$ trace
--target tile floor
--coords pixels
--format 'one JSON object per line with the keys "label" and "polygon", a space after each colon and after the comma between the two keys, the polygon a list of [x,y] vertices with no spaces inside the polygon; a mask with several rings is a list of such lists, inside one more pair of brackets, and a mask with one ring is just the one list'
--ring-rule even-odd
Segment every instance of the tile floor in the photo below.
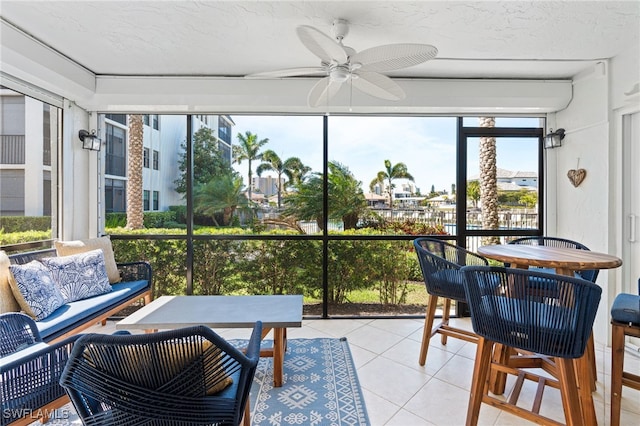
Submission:
{"label": "tile floor", "polygon": [[[426,364],[423,368],[417,363],[422,333],[423,321],[418,319],[366,319],[350,320],[334,319],[330,320],[304,320],[302,329],[289,329],[288,338],[344,337],[348,339],[359,377],[372,426],[427,426],[436,425],[447,426],[464,425],[471,381],[476,345],[450,338],[446,346],[441,345],[439,336],[432,338]],[[609,425],[610,349],[596,345],[596,352],[598,375],[597,389],[593,396],[599,425]],[[640,425],[640,392],[623,386],[622,425]],[[483,404],[479,419],[479,425],[515,425],[532,424],[520,418]],[[562,407],[556,390],[548,388],[543,399],[542,413],[563,423]],[[627,371],[640,372],[640,358],[627,353],[625,364]],[[248,337],[249,330],[215,330],[228,339]],[[105,328],[99,326],[89,331],[110,333],[115,330],[115,323],[109,322]],[[520,401],[531,399],[536,388],[525,386]],[[470,319],[460,319],[451,321],[458,327],[471,328]]]}

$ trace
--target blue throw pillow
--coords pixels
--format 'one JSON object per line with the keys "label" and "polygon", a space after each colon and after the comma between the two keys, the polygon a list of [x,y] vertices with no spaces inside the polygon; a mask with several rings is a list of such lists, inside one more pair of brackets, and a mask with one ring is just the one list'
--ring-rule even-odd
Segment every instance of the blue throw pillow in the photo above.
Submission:
{"label": "blue throw pillow", "polygon": [[32,317],[37,321],[45,318],[65,303],[64,297],[52,279],[49,269],[41,263],[35,260],[23,265],[8,265],[12,275],[9,282],[15,298],[23,311]]}
{"label": "blue throw pillow", "polygon": [[71,302],[84,299],[112,291],[112,288],[109,282],[106,270],[104,255],[102,249],[98,249],[69,256],[46,258],[40,261],[49,269],[52,277],[67,302]]}

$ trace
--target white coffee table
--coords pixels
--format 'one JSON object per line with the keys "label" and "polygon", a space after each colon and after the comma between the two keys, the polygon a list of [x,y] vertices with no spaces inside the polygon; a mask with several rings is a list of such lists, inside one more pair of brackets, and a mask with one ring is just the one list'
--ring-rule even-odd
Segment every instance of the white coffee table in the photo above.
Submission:
{"label": "white coffee table", "polygon": [[199,325],[205,325],[212,328],[252,328],[257,320],[262,321],[263,326],[262,339],[273,329],[273,349],[261,350],[261,356],[273,357],[274,373],[274,387],[280,387],[282,383],[284,356],[286,349],[286,328],[291,327],[302,327],[303,295],[261,295],[259,296],[161,296],[116,324],[116,329],[153,331],[164,329],[173,329]]}

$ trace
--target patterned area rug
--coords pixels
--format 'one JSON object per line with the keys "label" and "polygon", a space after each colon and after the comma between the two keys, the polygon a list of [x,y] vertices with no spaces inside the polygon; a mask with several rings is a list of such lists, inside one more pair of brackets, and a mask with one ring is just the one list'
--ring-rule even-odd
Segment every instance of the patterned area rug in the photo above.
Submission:
{"label": "patterned area rug", "polygon": [[[284,365],[283,385],[279,388],[273,388],[273,363],[271,358],[261,358],[259,364],[251,391],[251,425],[256,426],[277,426],[294,425],[325,426],[370,425],[356,371],[346,339],[317,338],[315,339],[289,339],[285,356]],[[263,347],[271,342],[265,340]]]}
{"label": "patterned area rug", "polygon": [[[261,358],[256,373],[251,391],[251,426],[283,426],[290,425],[313,426],[369,426],[369,421],[355,368],[346,338],[336,339],[319,338],[315,339],[289,339],[284,363],[283,386],[279,388],[273,388],[273,363],[271,358]],[[46,425],[82,426],[72,405],[68,404],[54,415]],[[230,340],[237,347],[246,346],[247,340]],[[262,348],[272,345],[272,341],[262,341]],[[36,421],[33,426],[42,424]]]}

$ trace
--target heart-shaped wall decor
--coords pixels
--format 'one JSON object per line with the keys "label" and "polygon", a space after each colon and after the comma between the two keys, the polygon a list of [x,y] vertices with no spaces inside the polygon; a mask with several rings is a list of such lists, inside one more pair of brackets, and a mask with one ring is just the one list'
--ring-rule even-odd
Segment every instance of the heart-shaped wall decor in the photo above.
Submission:
{"label": "heart-shaped wall decor", "polygon": [[573,185],[575,187],[577,187],[582,183],[586,176],[586,170],[581,168],[579,169],[572,169],[568,171],[567,175],[570,181]]}

